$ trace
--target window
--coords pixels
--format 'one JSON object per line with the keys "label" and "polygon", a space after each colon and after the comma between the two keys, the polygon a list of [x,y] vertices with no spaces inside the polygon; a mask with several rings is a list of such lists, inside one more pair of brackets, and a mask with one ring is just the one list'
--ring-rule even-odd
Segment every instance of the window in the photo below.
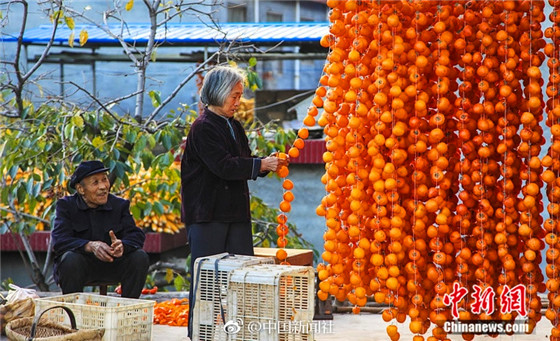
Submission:
{"label": "window", "polygon": [[[270,74],[268,78],[272,79],[273,75],[284,74],[283,60],[272,60],[274,61],[269,61],[265,63],[265,69],[267,69]],[[266,14],[266,22],[278,23],[283,21],[283,15],[280,13],[268,11]]]}
{"label": "window", "polygon": [[271,12],[267,12],[266,17],[266,22],[278,23],[283,21],[283,16],[281,13]]}
{"label": "window", "polygon": [[228,22],[247,22],[247,10],[246,6],[232,3],[229,3],[228,6],[227,14],[227,18]]}

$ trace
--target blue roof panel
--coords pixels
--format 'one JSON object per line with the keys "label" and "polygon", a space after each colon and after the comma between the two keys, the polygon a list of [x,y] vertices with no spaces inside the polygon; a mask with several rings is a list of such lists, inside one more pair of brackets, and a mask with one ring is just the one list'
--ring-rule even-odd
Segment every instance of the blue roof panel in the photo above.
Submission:
{"label": "blue roof panel", "polygon": [[[173,44],[188,45],[215,43],[225,43],[233,41],[239,42],[273,44],[278,43],[292,43],[319,42],[322,36],[328,33],[329,23],[325,22],[303,22],[299,23],[234,23],[220,24],[218,28],[202,24],[182,23],[172,23],[160,28],[156,36],[156,42]],[[108,31],[116,35],[121,32],[121,24],[110,24],[101,28],[93,25],[77,24],[74,30],[76,44],[79,40],[79,33],[83,30],[88,31],[88,44],[114,45],[118,43],[117,39],[112,36]],[[122,31],[124,40],[128,43],[144,44],[148,42],[150,28],[149,24],[135,23],[127,25]],[[23,44],[45,44],[51,39],[53,25],[49,24],[36,27],[25,31],[23,39]],[[55,38],[56,43],[66,44],[72,31],[67,26],[63,25],[58,27]],[[17,36],[0,36],[0,41],[7,42],[17,42]]]}

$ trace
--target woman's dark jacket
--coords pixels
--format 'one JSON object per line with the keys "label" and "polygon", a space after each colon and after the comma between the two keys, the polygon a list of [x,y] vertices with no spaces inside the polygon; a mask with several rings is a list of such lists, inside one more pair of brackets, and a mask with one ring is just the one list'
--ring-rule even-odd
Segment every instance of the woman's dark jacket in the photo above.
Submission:
{"label": "woman's dark jacket", "polygon": [[268,174],[260,173],[261,159],[252,156],[247,137],[242,125],[233,118],[229,119],[235,134],[235,140],[232,135],[226,118],[218,115],[206,108],[202,114],[193,123],[187,137],[185,148],[182,158],[181,167],[183,219],[187,226],[195,223],[212,222],[250,222],[249,192],[247,181]]}
{"label": "woman's dark jacket", "polygon": [[85,253],[84,246],[90,241],[102,241],[111,246],[109,231],[113,230],[117,238],[122,241],[124,248],[124,254],[142,248],[145,240],[144,231],[137,227],[129,209],[129,201],[119,197],[109,194],[107,203],[96,208],[90,208],[77,193],[71,196],[66,196],[58,200],[56,204],[56,215],[53,229],[51,234],[55,256],[53,273],[57,276],[57,267],[63,254],[69,250]]}

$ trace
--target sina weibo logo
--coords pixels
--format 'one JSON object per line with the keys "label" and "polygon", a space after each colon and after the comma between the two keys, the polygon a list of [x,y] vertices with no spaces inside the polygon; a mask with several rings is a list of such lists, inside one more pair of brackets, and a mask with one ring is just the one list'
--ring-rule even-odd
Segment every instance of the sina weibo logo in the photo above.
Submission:
{"label": "sina weibo logo", "polygon": [[243,324],[243,319],[239,318],[235,320],[236,321],[232,320],[228,321],[223,327],[225,333],[229,335],[238,333],[240,331]]}

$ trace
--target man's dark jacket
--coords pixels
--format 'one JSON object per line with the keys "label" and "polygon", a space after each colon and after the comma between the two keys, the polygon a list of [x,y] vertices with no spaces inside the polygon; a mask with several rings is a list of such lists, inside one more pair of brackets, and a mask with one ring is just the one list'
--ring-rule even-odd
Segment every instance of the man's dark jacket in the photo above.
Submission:
{"label": "man's dark jacket", "polygon": [[84,246],[90,241],[102,241],[111,246],[109,231],[113,230],[117,238],[122,241],[124,248],[124,254],[142,248],[145,240],[145,233],[137,227],[129,209],[130,204],[128,200],[109,194],[107,203],[96,208],[90,208],[77,193],[71,196],[66,196],[58,200],[56,206],[56,216],[53,230],[51,234],[55,256],[54,263],[54,275],[57,279],[57,267],[63,254],[71,250],[85,253]]}
{"label": "man's dark jacket", "polygon": [[260,173],[261,159],[252,156],[247,137],[242,125],[235,119],[228,119],[235,134],[235,140],[230,130],[227,119],[212,112],[206,108],[192,125],[187,138],[181,165],[183,220],[187,226],[194,223],[217,222],[250,222],[249,192],[247,180],[266,175],[266,172]]}

